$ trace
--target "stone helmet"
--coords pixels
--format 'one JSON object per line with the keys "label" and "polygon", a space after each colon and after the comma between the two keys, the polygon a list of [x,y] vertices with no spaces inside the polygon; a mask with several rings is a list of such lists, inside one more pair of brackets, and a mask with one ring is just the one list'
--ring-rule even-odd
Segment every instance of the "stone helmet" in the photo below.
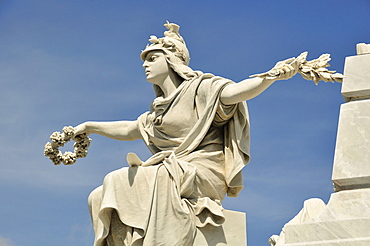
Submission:
{"label": "stone helmet", "polygon": [[166,56],[167,61],[172,69],[181,77],[185,79],[188,79],[193,76],[193,70],[189,66],[190,57],[189,52],[183,39],[179,33],[180,26],[173,23],[167,22],[164,26],[169,30],[164,32],[164,38],[157,38],[156,36],[152,35],[149,40],[152,43],[146,47],[140,54],[141,59],[144,61],[146,56],[149,51],[158,50],[163,51]]}

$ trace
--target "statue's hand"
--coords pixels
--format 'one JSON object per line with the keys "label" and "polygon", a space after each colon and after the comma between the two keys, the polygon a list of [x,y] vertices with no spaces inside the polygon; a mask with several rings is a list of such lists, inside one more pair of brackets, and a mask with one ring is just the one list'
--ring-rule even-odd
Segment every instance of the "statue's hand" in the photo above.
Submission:
{"label": "statue's hand", "polygon": [[275,66],[270,70],[264,73],[253,75],[249,77],[263,77],[270,80],[284,80],[289,79],[294,76],[298,72],[299,66],[297,59],[293,57],[282,61],[277,62]]}
{"label": "statue's hand", "polygon": [[284,80],[292,78],[293,76],[297,74],[299,67],[299,65],[296,59],[294,58],[289,58],[289,59],[282,61],[277,62],[277,63],[273,69],[272,69],[276,74],[274,79],[279,80]]}
{"label": "statue's hand", "polygon": [[74,136],[81,135],[81,134],[85,134],[89,135],[91,133],[88,130],[87,122],[83,122],[85,123],[80,124],[75,127],[74,128]]}
{"label": "statue's hand", "polygon": [[301,74],[304,79],[312,80],[317,86],[320,80],[326,82],[337,82],[341,83],[344,77],[341,73],[336,73],[336,71],[330,71],[326,68],[331,65],[327,62],[331,61],[330,54],[322,54],[319,58],[309,61],[305,60],[309,52],[303,52],[296,58],[290,58],[283,61],[278,62],[270,71],[264,73],[256,74],[249,77],[258,77],[267,79],[272,80],[283,80],[288,79],[294,76],[297,72]]}

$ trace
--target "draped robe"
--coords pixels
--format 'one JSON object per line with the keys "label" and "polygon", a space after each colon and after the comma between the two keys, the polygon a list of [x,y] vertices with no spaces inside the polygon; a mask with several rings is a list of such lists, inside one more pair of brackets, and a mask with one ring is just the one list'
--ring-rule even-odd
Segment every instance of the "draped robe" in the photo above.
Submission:
{"label": "draped robe", "polygon": [[150,246],[162,245],[169,246],[192,245],[197,228],[210,224],[218,226],[224,222],[221,203],[226,193],[230,196],[237,196],[243,185],[241,171],[249,160],[249,118],[245,102],[227,106],[220,103],[220,95],[224,86],[234,82],[214,75],[196,72],[196,76],[183,82],[172,94],[165,98],[159,96],[153,101],[150,111],[143,114],[138,118],[139,130],[144,141],[153,155],[140,166],[125,167],[110,173],[105,177],[103,185],[92,192],[89,198],[89,207],[95,231],[95,246],[115,245]]}

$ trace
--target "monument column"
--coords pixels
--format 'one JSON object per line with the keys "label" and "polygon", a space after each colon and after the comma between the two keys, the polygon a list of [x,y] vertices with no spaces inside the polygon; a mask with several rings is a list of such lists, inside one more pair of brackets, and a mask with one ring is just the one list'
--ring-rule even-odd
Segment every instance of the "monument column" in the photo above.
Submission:
{"label": "monument column", "polygon": [[335,192],[331,196],[327,205],[319,199],[310,199],[304,202],[304,207],[300,213],[284,226],[280,236],[272,236],[269,241],[271,245],[280,246],[337,246],[341,245],[370,246],[370,45],[357,44],[357,56],[347,57],[345,62],[344,77],[342,88],[342,94],[346,102],[341,106],[339,120],[332,178]]}
{"label": "monument column", "polygon": [[345,77],[343,81],[342,90],[342,95],[347,102],[341,106],[338,128],[336,148],[332,178],[336,191],[347,190],[352,190],[364,188],[370,188],[370,51],[366,52],[366,49],[360,47],[369,47],[370,45],[358,44],[357,48],[359,55],[346,58],[344,73]]}

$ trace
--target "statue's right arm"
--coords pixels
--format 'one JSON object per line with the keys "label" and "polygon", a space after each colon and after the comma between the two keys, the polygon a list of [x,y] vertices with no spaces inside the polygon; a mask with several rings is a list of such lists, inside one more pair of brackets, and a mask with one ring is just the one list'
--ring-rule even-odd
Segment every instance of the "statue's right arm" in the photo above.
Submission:
{"label": "statue's right arm", "polygon": [[97,122],[92,121],[88,121],[81,124],[75,127],[75,136],[84,133],[89,134],[93,133],[108,137],[113,139],[125,141],[130,141],[142,138],[140,133],[137,120],[133,121],[128,121],[124,120],[124,121]]}

